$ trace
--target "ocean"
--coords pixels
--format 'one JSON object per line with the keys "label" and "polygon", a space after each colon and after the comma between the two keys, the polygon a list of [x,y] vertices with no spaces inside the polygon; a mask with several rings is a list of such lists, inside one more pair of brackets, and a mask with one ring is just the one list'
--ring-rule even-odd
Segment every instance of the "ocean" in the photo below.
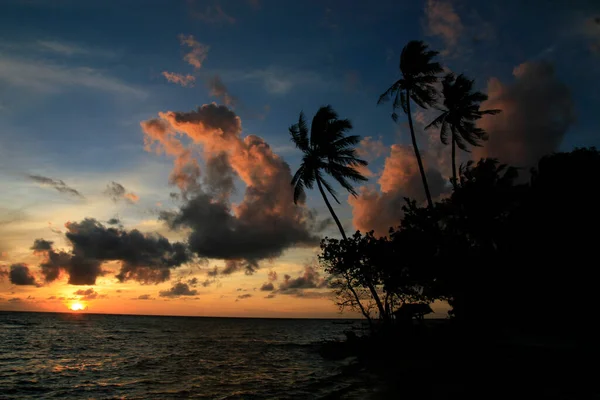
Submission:
{"label": "ocean", "polygon": [[0,312],[0,399],[173,399],[178,398],[213,399],[298,399],[339,398],[364,398],[364,393],[348,390],[359,385],[356,379],[343,372],[348,362],[324,360],[318,353],[319,343],[324,340],[339,339],[351,325],[336,324],[331,320],[218,318],[107,315],[80,313],[34,313]]}

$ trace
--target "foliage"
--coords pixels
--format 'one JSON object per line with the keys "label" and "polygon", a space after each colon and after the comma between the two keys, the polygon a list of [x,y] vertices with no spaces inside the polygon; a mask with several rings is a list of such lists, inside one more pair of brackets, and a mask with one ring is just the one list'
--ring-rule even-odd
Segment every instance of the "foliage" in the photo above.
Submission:
{"label": "foliage", "polygon": [[[600,209],[591,201],[600,186],[600,153],[594,148],[544,156],[529,183],[519,183],[517,170],[492,159],[483,159],[476,163],[470,162],[460,170],[460,183],[451,196],[437,203],[434,208],[420,207],[408,198],[401,226],[390,230],[390,235],[383,238],[357,233],[347,241],[325,239],[322,243],[321,262],[331,274],[348,273],[356,287],[363,287],[368,282],[374,283],[387,299],[388,293],[400,301],[430,301],[434,299],[446,299],[452,307],[452,317],[465,324],[492,325],[500,323],[517,325],[522,329],[556,323],[556,318],[582,317],[589,313],[588,307],[597,302],[595,294],[596,272],[590,261],[597,237],[591,233],[600,223]],[[573,329],[570,323],[552,327]]]}
{"label": "foliage", "polygon": [[357,171],[355,167],[366,166],[367,162],[357,157],[355,146],[360,142],[360,135],[345,135],[353,127],[349,119],[339,119],[337,114],[330,105],[319,108],[312,121],[309,137],[308,127],[303,113],[300,114],[298,123],[293,125],[289,128],[292,142],[303,154],[301,165],[293,177],[292,184],[294,188],[294,202],[305,196],[305,188],[312,189],[315,182],[320,182],[334,199],[339,203],[336,192],[328,181],[324,179],[324,174],[329,175],[355,197],[357,193],[353,187],[351,182],[362,182],[368,180]]}
{"label": "foliage", "polygon": [[413,40],[408,43],[403,49],[401,54],[399,67],[402,77],[395,82],[379,97],[378,105],[393,99],[393,108],[392,119],[397,122],[398,116],[395,111],[400,107],[405,113],[409,114],[409,99],[411,99],[418,105],[423,108],[435,106],[438,95],[434,85],[438,80],[437,74],[441,73],[443,69],[439,63],[432,60],[440,53],[430,50],[424,42]]}
{"label": "foliage", "polygon": [[433,127],[440,129],[440,138],[443,144],[447,145],[449,136],[452,144],[452,168],[453,174],[452,181],[455,186],[457,180],[455,146],[464,151],[468,151],[467,145],[476,146],[481,146],[481,141],[487,140],[487,135],[485,131],[476,125],[476,121],[480,119],[485,115],[497,115],[501,110],[496,109],[480,110],[480,103],[488,99],[487,95],[477,91],[473,92],[474,81],[467,78],[462,74],[456,76],[449,72],[442,81],[443,106],[441,114],[428,125],[426,129]]}
{"label": "foliage", "polygon": [[425,171],[417,143],[412,120],[410,99],[424,109],[435,105],[438,95],[437,91],[434,85],[438,80],[437,74],[443,71],[440,63],[432,61],[438,54],[438,52],[430,50],[424,42],[412,40],[404,47],[401,54],[399,67],[401,74],[401,78],[392,84],[379,98],[378,105],[393,98],[392,111],[392,119],[397,123],[398,117],[396,110],[401,107],[408,119],[412,143],[429,207],[433,207],[433,203],[426,177]]}
{"label": "foliage", "polygon": [[[352,123],[347,119],[339,119],[337,114],[331,106],[324,106],[319,109],[313,118],[309,135],[308,128],[303,113],[300,114],[298,123],[293,125],[289,128],[292,142],[303,152],[302,162],[291,183],[294,188],[294,203],[305,197],[305,188],[312,189],[316,182],[325,203],[338,227],[343,239],[347,239],[342,225],[332,207],[323,188],[323,186],[339,204],[336,192],[324,178],[324,174],[328,174],[345,189],[356,197],[358,193],[353,189],[352,182],[362,182],[368,180],[356,168],[362,166],[367,166],[367,162],[357,157],[355,146],[360,140],[360,136],[356,135],[345,136],[347,132],[352,129]],[[352,307],[357,307],[370,322],[370,306],[365,307],[362,302],[363,294],[356,291],[350,275],[346,274],[341,274],[342,281],[336,283],[339,287],[344,288],[343,293],[348,295],[346,300],[341,300],[342,304],[348,304]],[[381,315],[384,310],[376,289],[373,285],[368,286],[371,297],[375,302]]]}

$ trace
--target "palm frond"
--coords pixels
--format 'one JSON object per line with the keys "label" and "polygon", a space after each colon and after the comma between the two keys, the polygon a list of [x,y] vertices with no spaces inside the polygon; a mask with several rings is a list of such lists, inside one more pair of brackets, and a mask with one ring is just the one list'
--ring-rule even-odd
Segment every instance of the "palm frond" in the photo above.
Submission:
{"label": "palm frond", "polygon": [[330,194],[335,201],[339,204],[341,204],[337,197],[338,195],[337,193],[329,183],[322,177],[320,172],[319,171],[317,178],[325,188]]}
{"label": "palm frond", "polygon": [[368,180],[354,168],[368,165],[367,161],[358,158],[355,147],[360,141],[360,135],[346,135],[352,128],[352,123],[347,119],[338,119],[338,115],[331,106],[324,106],[319,109],[313,118],[310,130],[310,140],[303,114],[300,114],[299,122],[289,128],[292,139],[304,153],[301,165],[294,175],[291,182],[294,188],[294,202],[302,201],[306,189],[313,189],[315,181],[320,183],[331,195],[336,202],[340,203],[337,193],[331,184],[324,178],[324,174],[330,175],[345,189],[356,196],[357,192],[353,189],[352,182],[363,182]]}
{"label": "palm frond", "polygon": [[446,111],[441,114],[436,118],[429,124],[426,126],[425,127],[426,130],[432,128],[432,127],[436,127],[436,128],[441,126],[445,120],[448,114],[448,112]]}
{"label": "palm frond", "polygon": [[449,134],[448,130],[449,128],[449,124],[444,121],[441,125],[440,134],[440,138],[441,142],[445,145],[447,145],[449,144],[448,139]]}
{"label": "palm frond", "polygon": [[309,147],[308,133],[305,119],[302,111],[300,114],[298,123],[293,125],[289,127],[289,131],[291,136],[291,139],[297,148],[303,151],[307,151]]}
{"label": "palm frond", "polygon": [[298,170],[297,170],[292,179],[291,184],[294,188],[294,203],[297,204],[299,199],[304,196],[305,192],[304,187],[305,189],[305,184],[303,178],[306,168],[303,163]]}
{"label": "palm frond", "polygon": [[360,182],[367,181],[367,178],[365,177],[358,171],[352,166],[345,165],[336,163],[328,163],[324,168],[325,171],[336,178],[341,177],[349,179],[355,182]]}
{"label": "palm frond", "polygon": [[329,159],[329,163],[327,164],[338,164],[343,166],[354,167],[352,168],[359,166],[367,166],[368,162],[365,160],[360,159],[353,156],[336,156],[338,157],[333,157]]}
{"label": "palm frond", "polygon": [[339,139],[332,143],[332,146],[336,148],[337,149],[341,150],[350,146],[354,146],[360,142],[361,138],[359,135],[349,135],[351,136],[346,136]]}
{"label": "palm frond", "polygon": [[294,204],[298,204],[299,200],[305,197],[305,191],[304,186],[301,180],[294,185],[294,189],[293,196]]}
{"label": "palm frond", "polygon": [[401,86],[401,80],[398,80],[391,86],[382,94],[380,96],[377,103],[378,105],[388,101],[392,95],[398,91]]}
{"label": "palm frond", "polygon": [[313,118],[311,126],[310,139],[310,145],[313,147],[317,147],[320,141],[325,140],[325,136],[327,132],[327,128],[329,121],[337,119],[337,114],[330,105],[326,105],[319,108],[319,109]]}

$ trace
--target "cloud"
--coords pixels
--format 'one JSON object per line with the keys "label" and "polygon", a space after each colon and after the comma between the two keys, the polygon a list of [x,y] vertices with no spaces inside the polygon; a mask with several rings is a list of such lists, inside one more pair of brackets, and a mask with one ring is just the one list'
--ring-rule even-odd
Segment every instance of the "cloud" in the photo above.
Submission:
{"label": "cloud", "polygon": [[272,282],[268,282],[263,284],[260,289],[262,291],[272,291],[274,290],[274,286]]}
{"label": "cloud", "polygon": [[193,277],[195,278],[188,279],[187,282],[188,285],[193,287],[197,286],[197,285],[199,282],[197,277]]}
{"label": "cloud", "polygon": [[[377,139],[373,139],[370,135],[362,139],[356,149],[357,155],[370,163],[379,158],[387,153],[388,149],[383,143],[381,136]],[[366,177],[373,177],[377,175],[366,166],[360,166],[357,170]]]}
{"label": "cloud", "polygon": [[276,292],[278,293],[299,298],[314,299],[324,299],[331,298],[333,294],[331,291],[303,290],[305,289],[290,289],[283,292]]}
{"label": "cloud", "polygon": [[260,81],[267,92],[274,95],[284,95],[296,88],[305,88],[309,86],[317,87],[322,90],[333,87],[336,83],[333,79],[325,79],[319,74],[313,71],[298,70],[273,66],[267,68],[250,71],[243,70],[231,71],[226,71],[220,74],[226,78],[228,82],[235,81]]}
{"label": "cloud", "polygon": [[206,161],[205,166],[205,173],[204,182],[206,186],[205,190],[212,195],[222,200],[226,201],[235,190],[234,182],[235,174],[229,161],[229,155],[225,152],[221,152],[214,156],[210,156]]}
{"label": "cloud", "polygon": [[216,282],[216,280],[214,279],[208,279],[204,280],[201,284],[203,287],[207,287]]}
{"label": "cloud", "polygon": [[168,290],[159,292],[159,297],[171,297],[190,296],[194,296],[198,294],[197,290],[193,289],[192,291],[186,283],[178,282]]}
{"label": "cloud", "polygon": [[219,75],[216,75],[208,80],[208,86],[210,91],[209,95],[219,98],[225,105],[232,106],[236,106],[238,99],[229,93],[227,88],[222,81]]}
{"label": "cloud", "polygon": [[359,144],[356,149],[357,155],[364,159],[368,161],[372,161],[383,156],[387,153],[388,149],[383,143],[381,135],[377,140],[370,136],[362,138]]}
{"label": "cloud", "polygon": [[169,279],[171,270],[191,261],[191,256],[186,246],[180,242],[171,243],[164,237],[158,234],[144,234],[137,230],[127,231],[120,227],[106,227],[96,220],[87,218],[80,222],[66,223],[67,231],[65,235],[72,247],[71,252],[59,251],[52,249],[52,242],[41,240],[36,240],[32,248],[36,252],[44,256],[45,260],[40,266],[46,282],[54,281],[59,277],[61,270],[69,275],[69,284],[76,285],[91,285],[95,284],[97,277],[105,274],[101,268],[102,262],[113,261],[121,261],[120,271],[116,276],[119,281],[135,280],[144,283],[156,283],[165,281]]}
{"label": "cloud", "polygon": [[181,44],[190,48],[189,52],[184,55],[184,60],[194,67],[196,70],[201,68],[209,50],[209,46],[204,45],[196,40],[193,35],[185,35],[181,34],[179,37]]}
{"label": "cloud", "polygon": [[0,282],[5,281],[3,280],[9,276],[9,271],[4,268],[0,267]]}
{"label": "cloud", "polygon": [[270,282],[276,281],[278,279],[278,275],[276,271],[269,271],[268,274],[268,278]]}
{"label": "cloud", "polygon": [[153,300],[153,299],[150,294],[144,294],[139,296],[136,298],[139,300]]}
{"label": "cloud", "polygon": [[482,109],[502,109],[501,113],[494,116],[486,116],[480,120],[478,126],[484,129],[489,135],[489,140],[483,147],[473,149],[474,158],[487,157],[497,158],[502,162],[518,167],[528,168],[534,166],[541,157],[558,149],[566,133],[575,120],[574,103],[568,87],[558,80],[551,64],[544,62],[527,62],[516,67],[513,72],[515,81],[506,85],[496,78],[489,79],[487,91],[489,99],[482,104]]}
{"label": "cloud", "polygon": [[294,289],[303,289],[322,288],[327,286],[327,283],[325,279],[321,277],[319,273],[313,266],[307,265],[304,270],[303,274],[293,279],[290,275],[284,275],[284,281],[280,284],[279,288],[279,292],[285,294],[287,290]]}
{"label": "cloud", "polygon": [[216,4],[212,6],[206,6],[203,12],[192,10],[192,15],[196,18],[208,23],[217,24],[224,23],[233,24],[236,22],[235,18],[225,13],[219,4]]}
{"label": "cloud", "polygon": [[52,250],[52,248],[53,242],[42,239],[36,239],[34,242],[33,246],[30,248],[35,252],[42,252]]}
{"label": "cloud", "polygon": [[120,96],[125,95],[141,98],[147,97],[146,92],[125,83],[113,77],[107,76],[95,69],[86,67],[68,67],[24,59],[1,57],[0,62],[0,81],[7,85],[20,87],[45,93],[56,93],[74,87],[81,87],[115,94]]}
{"label": "cloud", "polygon": [[[161,218],[173,229],[187,228],[191,230],[188,240],[190,248],[201,257],[223,259],[229,261],[222,273],[237,271],[242,266],[248,271],[254,270],[259,260],[277,258],[286,248],[298,246],[315,246],[320,240],[311,233],[315,224],[314,217],[303,204],[295,205],[290,187],[291,177],[290,167],[278,156],[262,138],[252,135],[241,138],[242,127],[240,119],[230,108],[212,103],[202,106],[191,112],[170,112],[159,113],[159,118],[141,122],[145,135],[146,150],[162,152],[175,157],[173,176],[186,175],[186,179],[176,182],[187,199],[177,212],[161,212]],[[203,183],[197,182],[201,173],[188,174],[181,166],[198,165],[196,159],[191,156],[191,148],[185,147],[177,135],[187,136],[192,142],[191,146],[201,146],[203,156],[207,164],[208,175]],[[238,204],[232,205],[229,198],[234,176],[240,178],[246,187],[243,198]],[[213,166],[218,172],[215,176],[229,179],[213,179],[210,171]]]}
{"label": "cloud", "polygon": [[32,274],[27,266],[23,264],[14,264],[10,266],[9,277],[10,282],[15,285],[36,285],[35,277]]}
{"label": "cloud", "polygon": [[84,197],[81,193],[65,184],[65,182],[61,180],[56,180],[52,178],[46,177],[39,175],[27,175],[28,178],[42,185],[51,187],[55,189],[59,192],[73,196],[83,199]]}
{"label": "cloud", "polygon": [[167,71],[163,71],[161,74],[170,82],[180,85],[183,87],[194,86],[196,78],[192,75],[188,74],[186,75]]}
{"label": "cloud", "polygon": [[[402,206],[406,204],[404,197],[406,197],[422,202],[425,198],[422,181],[417,162],[412,147],[407,145],[395,144],[390,147],[390,155],[385,159],[384,168],[378,181],[380,192],[373,187],[364,186],[360,188],[358,197],[349,196],[348,201],[352,207],[353,223],[356,228],[363,231],[374,230],[376,235],[387,235],[390,227],[398,225],[403,215]],[[438,170],[434,168],[430,168],[425,170],[432,198],[440,196],[446,190],[446,181]]]}
{"label": "cloud", "polygon": [[135,193],[127,192],[124,186],[119,183],[113,181],[109,184],[103,193],[109,197],[116,203],[122,200],[132,204],[139,202],[139,198]]}
{"label": "cloud", "polygon": [[456,47],[460,36],[463,31],[463,25],[460,18],[454,9],[450,1],[444,0],[428,0],[425,7],[426,23],[427,33],[432,36],[440,36],[444,41],[448,49]]}
{"label": "cloud", "polygon": [[89,46],[83,47],[72,43],[68,43],[52,40],[37,40],[36,45],[41,51],[47,51],[66,56],[78,56],[76,55],[88,56],[111,57],[115,55],[114,53],[110,51],[91,48]]}
{"label": "cloud", "polygon": [[80,296],[80,300],[93,300],[99,298],[104,298],[108,297],[105,295],[101,295],[92,288],[90,288],[85,290],[83,289],[78,290],[72,293],[75,295]]}
{"label": "cloud", "polygon": [[246,299],[252,297],[252,294],[241,294],[243,295],[239,295],[238,294],[237,299]]}

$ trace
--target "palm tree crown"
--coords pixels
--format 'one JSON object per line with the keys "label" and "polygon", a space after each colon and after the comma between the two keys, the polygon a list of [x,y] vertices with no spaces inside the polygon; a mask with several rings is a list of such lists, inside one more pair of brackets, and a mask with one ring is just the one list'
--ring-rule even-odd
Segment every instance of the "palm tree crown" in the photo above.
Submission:
{"label": "palm tree crown", "polygon": [[328,181],[323,178],[325,174],[329,175],[351,194],[357,197],[357,193],[351,182],[360,182],[368,180],[355,168],[369,164],[364,160],[358,158],[354,146],[360,142],[360,135],[345,135],[353,127],[349,119],[338,119],[338,115],[331,106],[323,106],[318,111],[312,121],[309,135],[307,124],[303,113],[300,114],[298,123],[293,125],[289,128],[291,139],[297,148],[304,153],[300,167],[293,177],[292,182],[294,189],[294,200],[296,204],[300,198],[304,196],[305,188],[312,189],[315,182],[322,184],[335,200],[339,203],[336,192]]}
{"label": "palm tree crown", "polygon": [[433,127],[440,128],[440,138],[443,144],[449,144],[449,136],[452,142],[453,183],[457,182],[454,145],[464,151],[469,151],[467,145],[476,146],[481,146],[481,141],[487,140],[487,134],[483,129],[476,126],[476,121],[480,119],[485,115],[491,115],[498,114],[501,110],[496,109],[480,110],[480,103],[487,100],[488,96],[480,91],[473,92],[474,81],[467,78],[461,74],[457,76],[449,72],[442,81],[442,90],[444,98],[442,112],[435,120],[428,125],[426,129]]}
{"label": "palm tree crown", "polygon": [[[434,85],[438,79],[437,75],[443,71],[440,63],[431,61],[440,53],[430,50],[424,42],[412,40],[403,49],[401,54],[399,67],[401,74],[401,78],[394,83],[379,97],[378,104],[381,104],[393,98],[393,110],[400,108],[407,114],[409,107],[407,93],[412,100],[423,109],[435,105],[437,97],[437,91]],[[394,110],[392,117],[396,122],[398,116]]]}
{"label": "palm tree crown", "polygon": [[[355,168],[369,164],[364,160],[358,158],[354,146],[360,142],[360,135],[345,135],[353,127],[349,119],[338,119],[338,115],[331,106],[322,106],[313,117],[309,135],[308,128],[303,113],[300,114],[298,123],[293,125],[289,128],[292,142],[303,152],[302,162],[291,183],[294,187],[294,202],[304,196],[305,188],[312,189],[315,182],[344,240],[348,239],[342,225],[332,207],[323,188],[327,190],[338,203],[337,194],[330,184],[324,179],[324,175],[328,174],[353,196],[358,196],[351,183],[361,182],[368,180]],[[368,317],[368,312],[362,304],[359,296],[352,286],[350,274],[342,273],[348,288],[363,314]],[[387,315],[374,285],[370,282],[365,282],[379,310],[380,315],[385,319]]]}
{"label": "palm tree crown", "polygon": [[402,49],[399,68],[402,76],[379,97],[378,105],[393,98],[393,106],[392,119],[397,122],[398,116],[395,110],[401,107],[406,114],[408,119],[412,143],[421,176],[428,205],[433,208],[433,202],[429,189],[413,126],[410,99],[423,108],[431,107],[436,103],[437,91],[434,85],[438,79],[437,74],[443,71],[439,63],[432,60],[439,52],[429,50],[427,45],[421,41],[411,41]]}

